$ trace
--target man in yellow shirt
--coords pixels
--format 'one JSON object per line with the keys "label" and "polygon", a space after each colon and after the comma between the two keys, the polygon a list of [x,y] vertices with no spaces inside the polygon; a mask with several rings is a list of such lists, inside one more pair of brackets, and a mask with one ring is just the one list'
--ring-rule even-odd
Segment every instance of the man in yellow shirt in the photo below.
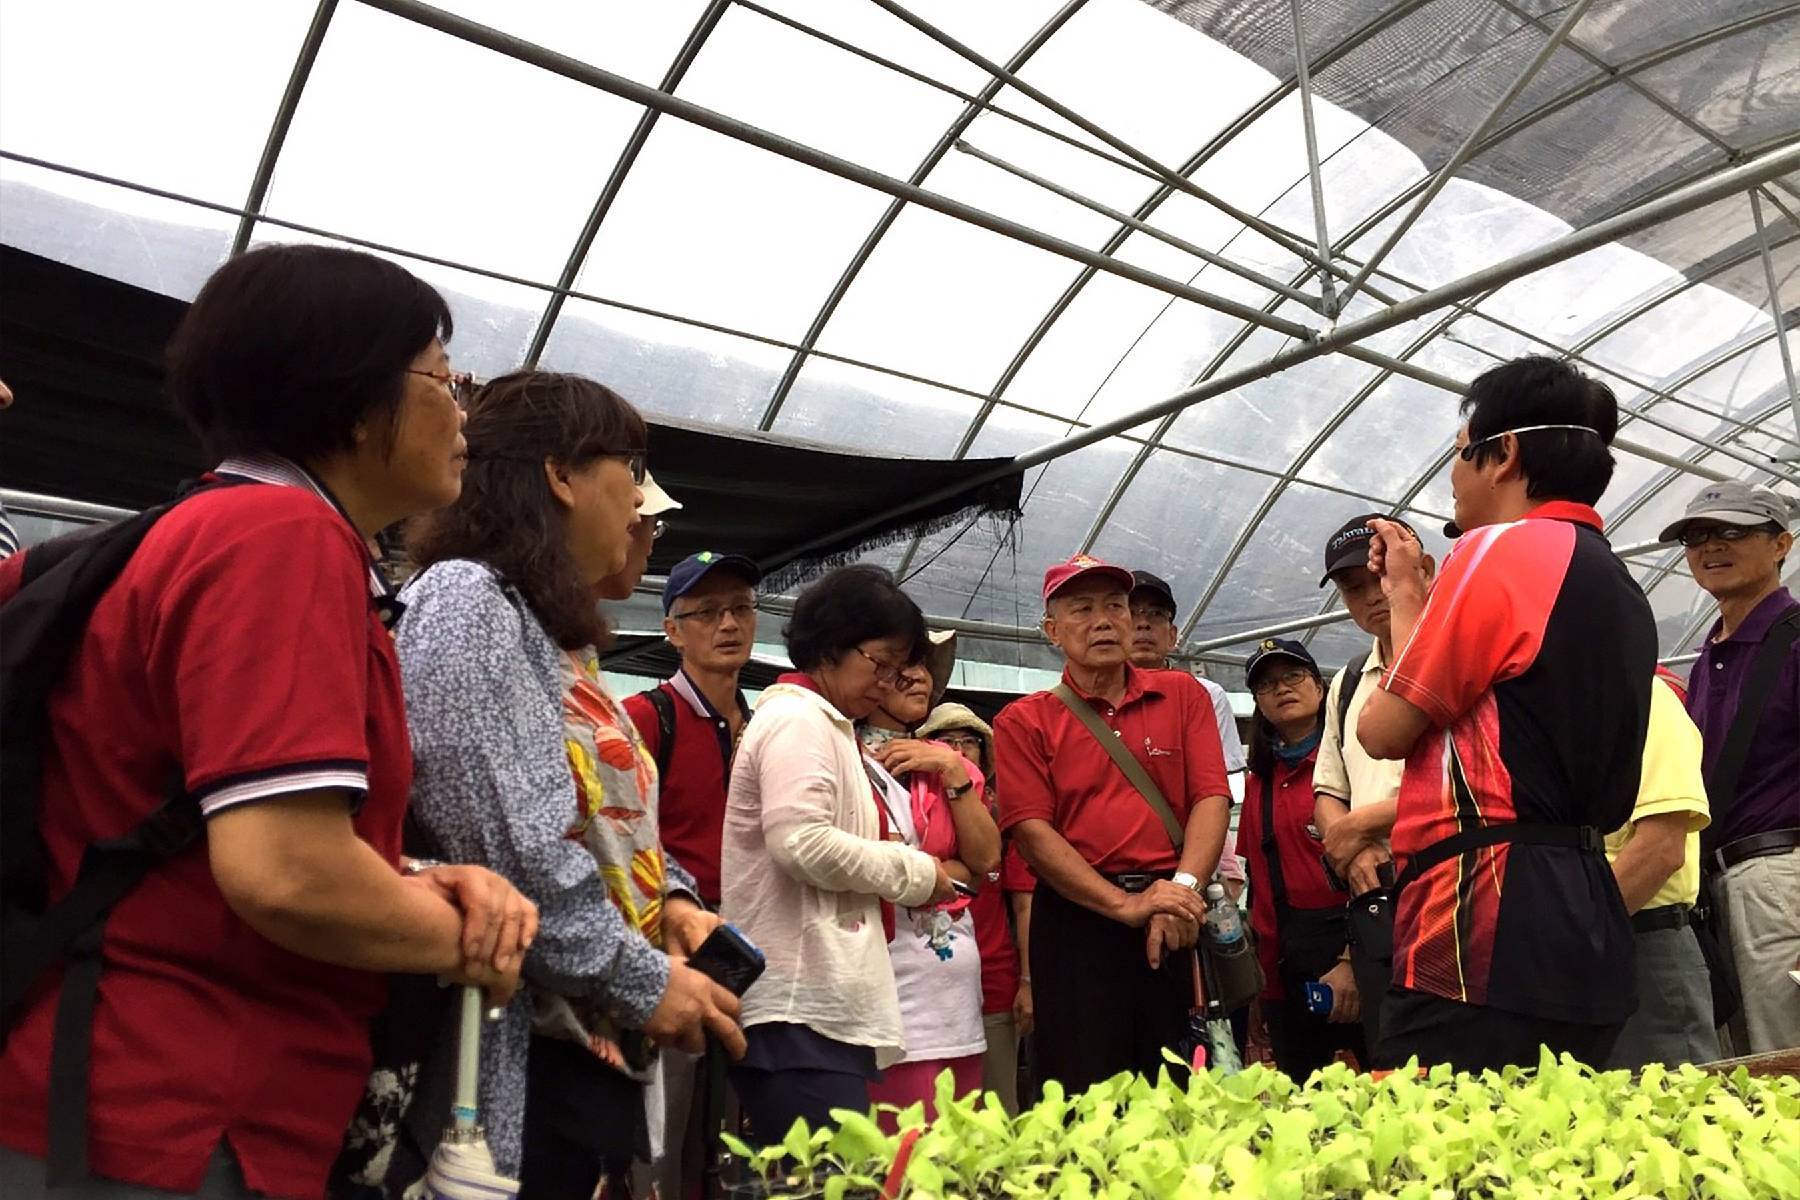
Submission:
{"label": "man in yellow shirt", "polygon": [[1605,1066],[1636,1069],[1648,1063],[1707,1062],[1720,1057],[1707,966],[1689,919],[1699,889],[1699,834],[1711,822],[1703,778],[1701,733],[1685,710],[1678,686],[1660,672],[1654,682],[1638,798],[1629,821],[1606,838],[1606,851],[1635,932],[1639,1008],[1626,1023]]}

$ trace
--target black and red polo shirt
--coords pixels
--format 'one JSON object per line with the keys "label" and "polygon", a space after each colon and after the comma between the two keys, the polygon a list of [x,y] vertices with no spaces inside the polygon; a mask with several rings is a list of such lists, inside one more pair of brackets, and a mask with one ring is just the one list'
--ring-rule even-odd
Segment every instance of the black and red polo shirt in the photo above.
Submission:
{"label": "black and red polo shirt", "polygon": [[[356,530],[317,481],[290,462],[263,459],[230,461],[219,470],[256,482],[197,494],[159,521],[95,608],[69,669],[51,694],[39,819],[53,900],[68,889],[88,843],[123,834],[160,805],[179,782],[209,816],[295,792],[333,789],[353,808],[356,833],[397,867],[412,767],[399,667],[382,615],[388,591]],[[303,958],[268,941],[232,912],[218,889],[205,849],[197,847],[154,870],[115,908],[107,924],[92,1038],[89,1153],[95,1175],[182,1195],[196,1190],[222,1137],[231,1141],[251,1190],[277,1197],[319,1196],[371,1067],[370,1022],[386,1001],[385,977]],[[58,981],[48,978],[31,993],[0,1057],[0,1145],[35,1156],[46,1150],[47,1080]],[[0,600],[16,592],[28,551],[0,565]]]}
{"label": "black and red polo shirt", "polygon": [[[1382,686],[1426,713],[1433,725],[1414,746],[1405,766],[1392,842],[1398,862],[1453,834],[1494,824],[1543,823],[1614,830],[1629,819],[1637,790],[1658,647],[1649,603],[1603,537],[1598,513],[1586,505],[1559,501],[1543,504],[1521,521],[1475,529],[1462,537],[1448,557],[1411,638],[1396,658]],[[1402,892],[1396,907],[1394,984],[1453,1000],[1557,1020],[1598,1024],[1621,1023],[1636,1007],[1632,929],[1604,856],[1563,846],[1503,844],[1466,852],[1427,871]]]}

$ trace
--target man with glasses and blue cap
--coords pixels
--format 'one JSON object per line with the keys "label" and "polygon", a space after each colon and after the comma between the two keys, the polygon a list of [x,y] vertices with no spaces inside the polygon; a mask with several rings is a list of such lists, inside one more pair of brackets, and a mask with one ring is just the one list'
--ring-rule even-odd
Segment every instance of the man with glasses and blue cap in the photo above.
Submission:
{"label": "man with glasses and blue cap", "polygon": [[[670,572],[662,594],[665,635],[680,656],[681,667],[671,679],[623,702],[659,772],[658,818],[664,850],[692,874],[704,905],[717,912],[721,894],[720,865],[724,815],[732,758],[750,713],[738,681],[751,656],[757,627],[756,589],[762,574],[752,559],[704,550],[681,561]],[[662,1079],[664,1123],[662,1153],[654,1167],[659,1195],[689,1197],[700,1185],[718,1128],[709,1128],[722,1104],[724,1061],[704,1063],[665,1046]],[[698,1074],[703,1069],[713,1116],[693,1102]]]}
{"label": "man with glasses and blue cap", "polygon": [[1792,502],[1773,490],[1737,480],[1703,485],[1682,518],[1662,531],[1662,541],[1681,543],[1695,581],[1719,602],[1719,615],[1707,635],[1690,677],[1686,708],[1701,730],[1712,822],[1701,842],[1706,887],[1732,960],[1743,1006],[1729,1027],[1734,1052],[1754,1053],[1800,1046],[1800,989],[1788,975],[1800,968],[1800,767],[1800,602],[1781,584],[1784,565],[1793,548]]}

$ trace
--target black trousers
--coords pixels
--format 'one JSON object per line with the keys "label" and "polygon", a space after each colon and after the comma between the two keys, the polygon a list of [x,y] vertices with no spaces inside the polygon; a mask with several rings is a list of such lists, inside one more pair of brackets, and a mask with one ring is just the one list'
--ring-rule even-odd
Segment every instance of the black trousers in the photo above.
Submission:
{"label": "black trousers", "polygon": [[1304,1081],[1315,1071],[1329,1065],[1340,1050],[1348,1050],[1356,1055],[1359,1064],[1367,1064],[1367,1054],[1360,1024],[1329,1023],[1325,1017],[1306,1010],[1303,996],[1290,994],[1279,1000],[1263,1000],[1262,1010],[1276,1066],[1295,1081]]}
{"label": "black trousers", "polygon": [[1042,882],[1035,888],[1029,953],[1036,1015],[1037,1080],[1055,1079],[1073,1093],[1128,1069],[1153,1077],[1164,1063],[1163,1048],[1175,1049],[1186,1032],[1193,997],[1191,952],[1167,953],[1162,968],[1152,971],[1145,956],[1145,931],[1120,924],[1071,902]]}
{"label": "black trousers", "polygon": [[1499,1070],[1507,1065],[1536,1066],[1540,1059],[1540,1047],[1547,1046],[1556,1054],[1569,1053],[1582,1063],[1603,1068],[1623,1025],[1595,1025],[1556,1020],[1457,1002],[1423,992],[1395,986],[1388,991],[1383,1008],[1383,1036],[1373,1065],[1387,1069],[1403,1067],[1409,1058],[1416,1056],[1423,1067],[1446,1063],[1461,1071]]}
{"label": "black trousers", "polygon": [[632,1162],[647,1145],[643,1086],[605,1065],[585,1048],[567,1040],[533,1035],[530,1042],[519,1195],[522,1200],[590,1200],[603,1175],[624,1184],[629,1195],[628,1174]]}
{"label": "black trousers", "polygon": [[831,1110],[842,1108],[866,1113],[870,1106],[869,1081],[863,1075],[847,1072],[806,1068],[763,1069],[735,1066],[730,1069],[730,1078],[750,1127],[752,1143],[763,1146],[780,1143],[796,1119],[804,1118],[811,1130],[832,1124]]}

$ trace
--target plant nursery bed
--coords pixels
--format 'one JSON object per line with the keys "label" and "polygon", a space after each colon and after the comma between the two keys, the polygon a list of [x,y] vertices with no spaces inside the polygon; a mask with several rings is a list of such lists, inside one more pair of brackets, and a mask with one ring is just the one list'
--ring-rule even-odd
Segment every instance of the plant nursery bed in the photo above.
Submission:
{"label": "plant nursery bed", "polygon": [[1537,1067],[1471,1076],[1441,1068],[1375,1079],[1335,1064],[1301,1084],[1260,1064],[1235,1075],[1195,1074],[1182,1083],[1125,1074],[1072,1097],[1051,1083],[1038,1106],[1009,1118],[991,1094],[952,1099],[948,1074],[939,1082],[938,1119],[926,1126],[919,1107],[900,1113],[901,1136],[885,1135],[868,1114],[839,1112],[837,1127],[811,1131],[798,1123],[780,1145],[757,1151],[732,1143],[750,1177],[727,1194],[734,1200],[1208,1200],[1631,1200],[1654,1197],[1706,1200],[1790,1200],[1800,1196],[1800,1077],[1739,1062],[1722,1071],[1690,1068],[1601,1073],[1547,1054]]}

